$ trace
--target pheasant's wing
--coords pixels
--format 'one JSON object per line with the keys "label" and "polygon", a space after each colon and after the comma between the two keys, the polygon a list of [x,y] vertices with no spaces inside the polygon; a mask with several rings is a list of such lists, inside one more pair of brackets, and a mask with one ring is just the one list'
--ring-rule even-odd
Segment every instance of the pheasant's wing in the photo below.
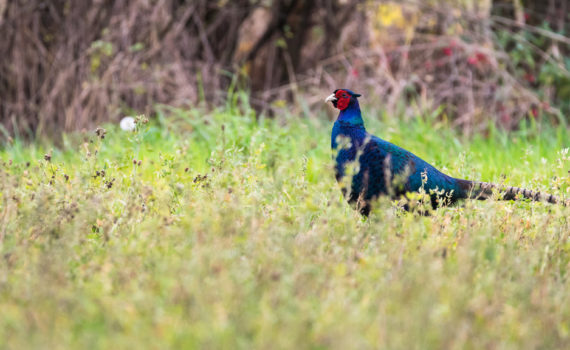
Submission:
{"label": "pheasant's wing", "polygon": [[364,152],[370,154],[370,159],[374,155],[379,154],[382,162],[375,161],[372,166],[381,168],[373,172],[381,171],[384,175],[383,179],[384,183],[389,169],[392,186],[396,194],[408,191],[417,191],[423,186],[427,191],[436,189],[448,191],[455,190],[457,193],[457,184],[455,179],[441,172],[431,165],[412,153],[389,142],[376,137],[371,137],[368,148],[370,149]]}
{"label": "pheasant's wing", "polygon": [[370,137],[364,144],[359,160],[359,167],[361,171],[354,177],[353,182],[354,187],[364,193],[366,199],[370,199],[382,194],[399,194],[410,190],[408,182],[408,177],[415,172],[415,164],[414,155],[390,143],[375,137]]}

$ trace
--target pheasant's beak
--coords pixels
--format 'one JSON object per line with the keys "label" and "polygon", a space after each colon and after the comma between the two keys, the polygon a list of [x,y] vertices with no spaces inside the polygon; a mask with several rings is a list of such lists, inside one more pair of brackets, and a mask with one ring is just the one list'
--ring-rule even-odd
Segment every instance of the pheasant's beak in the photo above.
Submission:
{"label": "pheasant's beak", "polygon": [[327,102],[336,101],[337,99],[334,93],[332,94],[325,99],[325,103]]}

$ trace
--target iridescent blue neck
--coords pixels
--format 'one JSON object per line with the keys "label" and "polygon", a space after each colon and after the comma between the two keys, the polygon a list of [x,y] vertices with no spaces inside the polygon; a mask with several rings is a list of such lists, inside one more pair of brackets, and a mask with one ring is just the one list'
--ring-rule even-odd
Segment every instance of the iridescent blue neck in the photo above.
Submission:
{"label": "iridescent blue neck", "polygon": [[341,111],[337,119],[337,122],[341,122],[343,124],[348,124],[352,126],[362,126],[364,129],[364,125],[362,117],[360,108],[357,99],[353,99],[347,108]]}

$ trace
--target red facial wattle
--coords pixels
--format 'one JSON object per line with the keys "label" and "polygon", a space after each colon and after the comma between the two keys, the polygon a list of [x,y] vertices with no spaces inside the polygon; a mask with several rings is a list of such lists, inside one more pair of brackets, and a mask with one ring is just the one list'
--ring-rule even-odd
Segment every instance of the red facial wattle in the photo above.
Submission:
{"label": "red facial wattle", "polygon": [[350,102],[350,96],[347,92],[342,90],[338,90],[335,95],[337,99],[336,103],[336,107],[340,110],[343,110],[347,108]]}
{"label": "red facial wattle", "polygon": [[343,110],[347,108],[349,104],[350,100],[350,98],[339,98],[337,102],[337,107],[339,110]]}

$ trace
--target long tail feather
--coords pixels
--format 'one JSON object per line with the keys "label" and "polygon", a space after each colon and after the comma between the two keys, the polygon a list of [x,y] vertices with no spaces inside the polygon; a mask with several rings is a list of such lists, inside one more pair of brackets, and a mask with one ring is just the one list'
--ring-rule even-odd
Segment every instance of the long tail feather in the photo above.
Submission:
{"label": "long tail feather", "polygon": [[460,186],[465,190],[466,198],[486,200],[491,197],[495,191],[498,191],[500,195],[499,199],[506,200],[516,200],[520,198],[529,199],[533,201],[542,201],[554,204],[559,204],[565,206],[570,206],[570,200],[565,200],[551,194],[539,192],[517,187],[507,186],[484,182],[464,180],[459,180]]}

